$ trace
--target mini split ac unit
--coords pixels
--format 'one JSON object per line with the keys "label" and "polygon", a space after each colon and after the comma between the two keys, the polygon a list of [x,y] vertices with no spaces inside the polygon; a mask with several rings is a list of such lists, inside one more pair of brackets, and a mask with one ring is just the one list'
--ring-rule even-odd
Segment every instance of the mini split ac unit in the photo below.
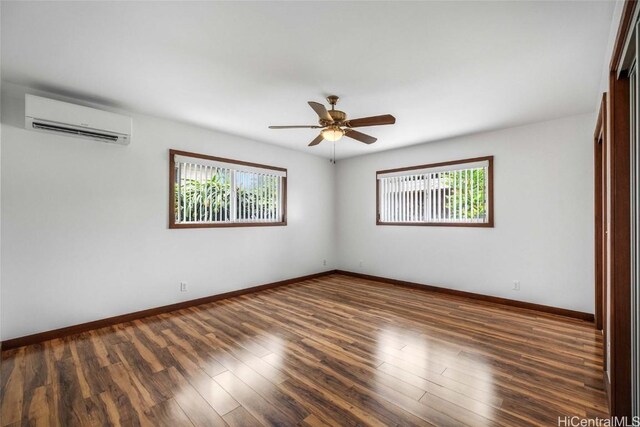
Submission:
{"label": "mini split ac unit", "polygon": [[96,109],[27,94],[25,94],[25,125],[27,129],[95,140],[105,142],[126,145],[130,143],[132,127],[132,118]]}

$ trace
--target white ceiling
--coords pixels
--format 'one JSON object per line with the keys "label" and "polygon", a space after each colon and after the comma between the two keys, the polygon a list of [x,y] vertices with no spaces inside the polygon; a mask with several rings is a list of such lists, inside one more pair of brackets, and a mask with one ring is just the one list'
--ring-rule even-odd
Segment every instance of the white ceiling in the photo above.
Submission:
{"label": "white ceiling", "polygon": [[364,131],[380,139],[370,147],[345,137],[335,145],[339,158],[592,111],[596,102],[614,3],[595,1],[500,2],[242,2],[3,2],[1,14],[2,80],[125,109],[179,120],[329,157],[332,143],[324,142],[319,147],[307,147],[317,130],[268,130],[269,124],[315,124],[316,116],[306,103],[335,93],[341,97],[340,107],[352,118],[389,113],[397,116],[396,126],[371,127]]}

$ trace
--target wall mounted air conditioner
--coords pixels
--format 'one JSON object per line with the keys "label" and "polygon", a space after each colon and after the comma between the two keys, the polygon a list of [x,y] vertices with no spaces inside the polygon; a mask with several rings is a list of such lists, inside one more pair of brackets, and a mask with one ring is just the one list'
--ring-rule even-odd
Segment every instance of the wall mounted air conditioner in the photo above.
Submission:
{"label": "wall mounted air conditioner", "polygon": [[27,129],[95,140],[103,142],[125,145],[130,143],[132,128],[132,118],[96,109],[27,94],[25,94],[25,125]]}

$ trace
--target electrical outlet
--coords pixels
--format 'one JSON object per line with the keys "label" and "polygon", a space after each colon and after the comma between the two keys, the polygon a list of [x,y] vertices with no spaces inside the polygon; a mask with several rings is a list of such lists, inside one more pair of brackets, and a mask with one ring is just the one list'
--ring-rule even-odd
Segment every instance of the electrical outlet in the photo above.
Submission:
{"label": "electrical outlet", "polygon": [[512,290],[519,291],[520,289],[520,281],[515,281],[513,282],[513,286]]}
{"label": "electrical outlet", "polygon": [[180,291],[183,292],[187,292],[187,283],[185,282],[181,282],[180,285]]}
{"label": "electrical outlet", "polygon": [[327,261],[325,258],[323,261],[323,266],[326,266],[327,265]]}

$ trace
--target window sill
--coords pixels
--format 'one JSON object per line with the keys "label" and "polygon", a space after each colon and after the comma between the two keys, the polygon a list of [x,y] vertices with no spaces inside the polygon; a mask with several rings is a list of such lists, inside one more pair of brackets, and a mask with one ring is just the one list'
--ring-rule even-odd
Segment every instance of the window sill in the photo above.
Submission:
{"label": "window sill", "polygon": [[440,222],[385,222],[377,221],[375,225],[382,226],[432,226],[455,227],[494,228],[493,221],[486,223],[462,223]]}
{"label": "window sill", "polygon": [[207,223],[176,224],[169,224],[169,229],[178,229],[201,228],[218,228],[241,227],[255,227],[278,226],[286,226],[288,222],[284,221],[285,222],[265,222],[245,223],[241,222],[229,223],[221,223],[217,224]]}

